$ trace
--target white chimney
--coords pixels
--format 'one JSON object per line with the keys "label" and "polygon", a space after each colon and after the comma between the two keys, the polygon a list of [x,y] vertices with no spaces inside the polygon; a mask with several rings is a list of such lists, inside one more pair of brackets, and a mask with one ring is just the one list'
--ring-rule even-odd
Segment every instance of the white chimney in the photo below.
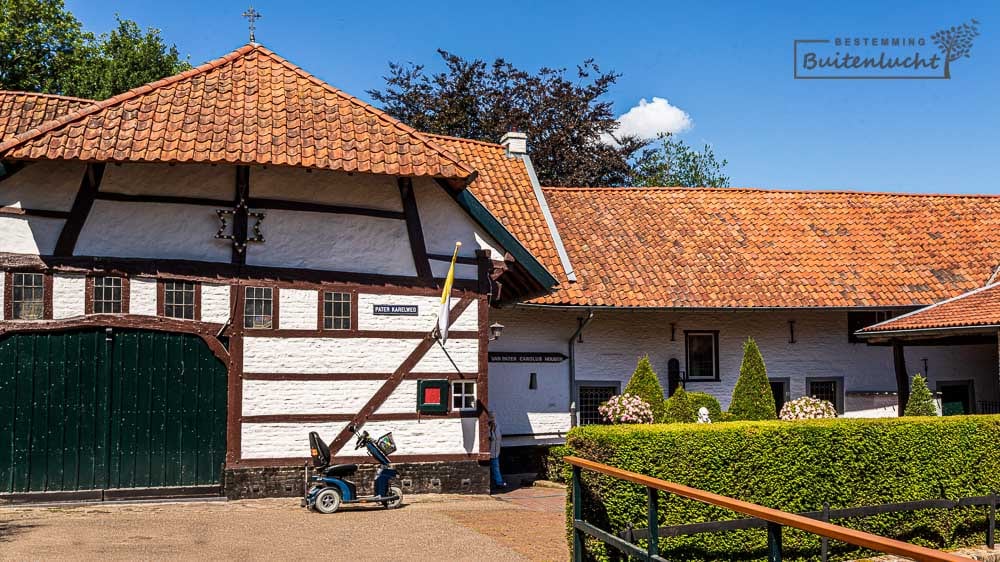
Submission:
{"label": "white chimney", "polygon": [[509,132],[504,134],[499,143],[505,148],[508,157],[518,156],[527,154],[527,136],[525,133],[517,132]]}

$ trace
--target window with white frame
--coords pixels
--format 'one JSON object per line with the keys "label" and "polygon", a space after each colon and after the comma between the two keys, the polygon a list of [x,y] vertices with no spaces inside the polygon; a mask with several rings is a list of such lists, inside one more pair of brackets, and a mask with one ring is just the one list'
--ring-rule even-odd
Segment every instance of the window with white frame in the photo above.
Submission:
{"label": "window with white frame", "polygon": [[352,327],[351,323],[352,311],[352,295],[349,293],[324,291],[323,312],[323,327],[327,330],[350,330]]}
{"label": "window with white frame", "polygon": [[273,289],[268,287],[247,287],[245,294],[244,326],[248,329],[270,329],[274,326],[272,324],[273,304]]}
{"label": "window with white frame", "polygon": [[16,320],[38,320],[44,318],[44,275],[40,273],[12,273],[12,318]]}
{"label": "window with white frame", "polygon": [[476,383],[467,381],[456,381],[452,383],[452,410],[467,411],[476,409]]}
{"label": "window with white frame", "polygon": [[164,316],[173,318],[193,320],[196,319],[195,305],[196,289],[194,283],[181,281],[164,281],[163,290],[163,310]]}
{"label": "window with white frame", "polygon": [[98,314],[108,313],[115,314],[122,313],[123,281],[121,277],[112,276],[94,277],[93,288],[93,313]]}

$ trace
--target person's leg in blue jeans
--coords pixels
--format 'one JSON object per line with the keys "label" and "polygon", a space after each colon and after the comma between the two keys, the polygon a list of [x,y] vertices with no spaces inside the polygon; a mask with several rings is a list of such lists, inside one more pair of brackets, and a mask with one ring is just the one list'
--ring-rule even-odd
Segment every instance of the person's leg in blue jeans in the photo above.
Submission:
{"label": "person's leg in blue jeans", "polygon": [[491,471],[493,483],[496,486],[502,488],[508,486],[504,480],[500,471],[500,465],[498,456],[491,459]]}

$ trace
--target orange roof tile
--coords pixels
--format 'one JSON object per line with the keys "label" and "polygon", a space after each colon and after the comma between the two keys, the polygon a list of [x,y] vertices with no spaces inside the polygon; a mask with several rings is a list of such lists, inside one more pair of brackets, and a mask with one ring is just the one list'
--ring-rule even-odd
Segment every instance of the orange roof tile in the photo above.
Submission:
{"label": "orange roof tile", "polygon": [[431,139],[356,98],[335,89],[262,46],[247,45],[223,57],[190,70],[132,90],[68,114],[0,143],[0,156],[10,159],[77,159],[91,161],[138,161],[292,165],[313,168],[407,176],[427,176],[467,181],[474,172]]}
{"label": "orange roof tile", "polygon": [[562,285],[568,282],[540,205],[535,196],[530,178],[524,163],[520,158],[507,156],[505,148],[498,144],[438,135],[426,134],[478,171],[478,176],[468,187],[469,191],[522,243]]}
{"label": "orange roof tile", "polygon": [[21,134],[46,122],[93,104],[91,100],[47,94],[13,91],[0,91],[0,141]]}
{"label": "orange roof tile", "polygon": [[995,283],[941,302],[889,320],[864,329],[858,332],[864,334],[878,334],[890,332],[932,330],[947,328],[961,328],[995,326],[1000,326],[1000,283]]}
{"label": "orange roof tile", "polygon": [[545,195],[580,282],[561,285],[553,294],[532,301],[537,304],[630,307],[742,308],[747,307],[853,307],[925,305],[980,286],[1000,261],[1000,197],[738,189],[672,188],[545,188]]}

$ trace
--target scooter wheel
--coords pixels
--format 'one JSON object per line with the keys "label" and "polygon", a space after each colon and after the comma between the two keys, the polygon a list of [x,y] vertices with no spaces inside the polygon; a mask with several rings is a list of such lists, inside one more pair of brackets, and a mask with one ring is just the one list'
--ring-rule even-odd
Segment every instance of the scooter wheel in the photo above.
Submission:
{"label": "scooter wheel", "polygon": [[317,511],[324,514],[331,514],[337,511],[341,505],[342,499],[339,491],[333,488],[327,488],[317,494],[313,507]]}
{"label": "scooter wheel", "polygon": [[396,486],[389,487],[389,493],[391,496],[395,496],[395,499],[387,501],[382,502],[383,506],[388,509],[393,509],[397,508],[401,506],[403,502],[403,494],[402,489]]}

